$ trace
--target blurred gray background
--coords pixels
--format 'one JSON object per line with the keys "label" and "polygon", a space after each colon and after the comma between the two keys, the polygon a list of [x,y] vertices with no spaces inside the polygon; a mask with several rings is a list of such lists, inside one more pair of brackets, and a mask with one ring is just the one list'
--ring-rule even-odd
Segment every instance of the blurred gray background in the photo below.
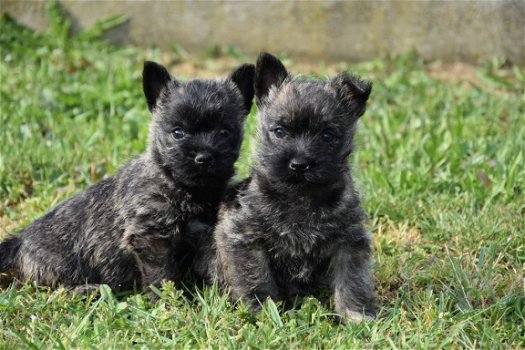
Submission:
{"label": "blurred gray background", "polygon": [[[236,1],[59,1],[73,22],[73,29],[77,31],[107,17],[121,14],[127,15],[128,21],[107,33],[107,39],[118,44],[129,44],[147,47],[155,45],[165,49],[175,43],[190,51],[201,51],[215,44],[236,47],[249,54],[255,54],[263,50],[276,53],[285,52],[292,57],[299,57],[304,60],[317,60],[332,61],[339,60],[356,61],[398,55],[414,49],[425,59],[455,62],[483,63],[497,56],[503,56],[517,64],[525,65],[525,0],[485,1],[356,1],[341,2],[329,0],[321,2],[306,1],[290,2]],[[45,1],[24,1],[0,0],[1,10],[8,13],[20,22],[35,29],[44,30],[47,25]]]}

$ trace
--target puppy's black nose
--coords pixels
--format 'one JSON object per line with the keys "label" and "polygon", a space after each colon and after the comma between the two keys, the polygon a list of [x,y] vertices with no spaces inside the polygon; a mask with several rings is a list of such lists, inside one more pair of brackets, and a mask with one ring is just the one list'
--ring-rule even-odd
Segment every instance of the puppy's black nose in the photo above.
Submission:
{"label": "puppy's black nose", "polygon": [[304,171],[310,168],[310,164],[306,159],[302,158],[295,158],[290,161],[289,166],[292,170],[297,171]]}
{"label": "puppy's black nose", "polygon": [[200,165],[207,165],[211,162],[213,158],[211,154],[207,152],[199,152],[195,157],[194,159],[195,163],[196,163]]}

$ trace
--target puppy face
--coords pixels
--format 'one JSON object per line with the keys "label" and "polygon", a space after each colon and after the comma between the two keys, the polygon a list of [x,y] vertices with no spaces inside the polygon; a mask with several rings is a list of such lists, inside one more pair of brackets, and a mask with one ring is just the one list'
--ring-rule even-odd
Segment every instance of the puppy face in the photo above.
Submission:
{"label": "puppy face", "polygon": [[244,65],[238,68],[226,80],[191,80],[183,83],[172,78],[163,67],[155,63],[147,62],[144,68],[144,91],[149,108],[153,115],[153,120],[150,130],[150,148],[154,159],[171,178],[190,187],[221,187],[234,173],[234,162],[238,159],[242,136],[243,122],[249,111],[253,97],[253,81],[254,69],[253,65]]}
{"label": "puppy face", "polygon": [[259,109],[260,127],[260,143],[256,169],[272,182],[296,186],[324,185],[334,183],[348,171],[347,157],[352,151],[352,143],[357,121],[364,112],[366,103],[371,90],[369,83],[343,73],[328,82],[311,79],[297,79],[290,76],[279,60],[269,54],[262,54],[257,62],[255,82],[255,93]]}

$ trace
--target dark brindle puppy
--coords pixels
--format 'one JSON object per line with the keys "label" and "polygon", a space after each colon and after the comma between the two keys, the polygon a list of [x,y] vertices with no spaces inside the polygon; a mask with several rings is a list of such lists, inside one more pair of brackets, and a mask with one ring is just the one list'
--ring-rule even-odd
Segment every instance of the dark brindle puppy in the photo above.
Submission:
{"label": "dark brindle puppy", "polygon": [[359,197],[352,180],[348,159],[353,150],[353,139],[358,120],[363,114],[371,89],[370,83],[344,73],[328,81],[292,78],[278,59],[268,54],[262,54],[258,59],[255,76],[255,96],[259,108],[260,138],[253,173],[249,179],[239,185],[221,209],[215,235],[219,280],[231,288],[232,295],[249,303],[256,309],[268,297],[277,300],[291,301],[298,296],[317,294],[324,289],[332,289],[336,311],[348,320],[357,321],[374,316],[374,288],[370,271],[371,239],[363,225],[366,216],[360,205]]}
{"label": "dark brindle puppy", "polygon": [[12,236],[0,244],[0,272],[13,271],[22,279],[31,279],[42,285],[56,286],[60,284],[70,286],[105,283],[118,290],[132,288],[136,282],[146,288],[151,285],[158,286],[163,279],[178,282],[186,267],[191,263],[196,241],[185,236],[185,227],[190,220],[213,226],[226,183],[234,173],[233,165],[238,157],[242,138],[243,122],[250,109],[253,97],[254,65],[242,65],[224,80],[193,80],[181,82],[171,77],[164,67],[153,62],[145,62],[143,74],[143,88],[148,106],[153,116],[147,151],[121,168],[117,175],[106,178],[58,206],[23,230],[19,236]]}

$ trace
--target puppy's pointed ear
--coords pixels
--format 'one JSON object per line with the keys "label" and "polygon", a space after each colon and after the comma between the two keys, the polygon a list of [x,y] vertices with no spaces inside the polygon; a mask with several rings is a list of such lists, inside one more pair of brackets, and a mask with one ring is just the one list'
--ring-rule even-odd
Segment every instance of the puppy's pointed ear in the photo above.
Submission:
{"label": "puppy's pointed ear", "polygon": [[256,66],[255,77],[255,93],[257,105],[261,105],[267,97],[272,86],[280,87],[289,74],[280,60],[271,54],[265,53],[261,53],[258,58]]}
{"label": "puppy's pointed ear", "polygon": [[241,93],[243,100],[243,105],[246,110],[246,115],[250,112],[254,95],[254,84],[255,66],[252,64],[243,64],[233,71],[228,78],[234,83]]}
{"label": "puppy's pointed ear", "polygon": [[336,90],[344,105],[348,107],[352,116],[356,120],[364,114],[366,107],[366,103],[370,95],[372,88],[372,83],[368,81],[360,79],[359,77],[343,72],[332,79],[331,84]]}
{"label": "puppy's pointed ear", "polygon": [[155,107],[162,91],[172,79],[169,73],[164,66],[154,62],[150,61],[145,61],[143,69],[143,89],[149,110],[152,111]]}

